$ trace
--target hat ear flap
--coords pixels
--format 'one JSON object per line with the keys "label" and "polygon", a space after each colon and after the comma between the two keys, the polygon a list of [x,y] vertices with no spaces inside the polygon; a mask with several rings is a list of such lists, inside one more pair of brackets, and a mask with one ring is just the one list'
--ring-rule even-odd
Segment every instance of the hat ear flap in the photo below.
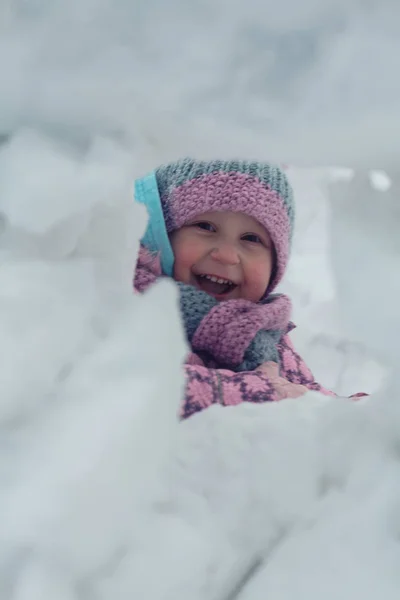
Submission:
{"label": "hat ear flap", "polygon": [[163,273],[168,276],[172,277],[173,273],[174,259],[173,251],[170,243],[166,227],[155,173],[154,171],[144,177],[136,180],[134,186],[134,197],[136,201],[146,206],[149,219],[146,231],[140,242],[151,251],[160,253],[160,260]]}

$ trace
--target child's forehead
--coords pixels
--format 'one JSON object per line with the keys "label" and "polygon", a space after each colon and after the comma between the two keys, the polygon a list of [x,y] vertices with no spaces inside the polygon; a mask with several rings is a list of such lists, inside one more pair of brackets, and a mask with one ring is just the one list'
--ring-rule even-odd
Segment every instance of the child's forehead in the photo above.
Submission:
{"label": "child's forehead", "polygon": [[248,225],[251,224],[260,227],[264,229],[263,225],[253,217],[244,213],[235,211],[210,211],[198,213],[193,219],[197,220],[201,219],[208,220],[206,219],[218,221],[222,223],[230,222],[231,223]]}

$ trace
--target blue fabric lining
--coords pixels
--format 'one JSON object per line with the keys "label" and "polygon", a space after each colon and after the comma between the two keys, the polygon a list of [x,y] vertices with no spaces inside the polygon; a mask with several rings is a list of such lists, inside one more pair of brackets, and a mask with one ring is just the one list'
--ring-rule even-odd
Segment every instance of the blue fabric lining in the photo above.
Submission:
{"label": "blue fabric lining", "polygon": [[141,241],[143,245],[151,251],[156,252],[160,252],[160,258],[162,270],[165,275],[169,276],[173,276],[174,255],[169,240],[165,224],[155,172],[154,171],[144,177],[136,180],[134,186],[134,192],[135,200],[145,205],[148,211],[149,221],[146,231]]}

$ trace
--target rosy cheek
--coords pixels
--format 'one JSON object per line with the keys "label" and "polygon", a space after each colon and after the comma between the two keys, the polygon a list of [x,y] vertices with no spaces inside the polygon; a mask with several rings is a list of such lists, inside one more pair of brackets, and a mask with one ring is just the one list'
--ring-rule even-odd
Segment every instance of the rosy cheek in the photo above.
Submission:
{"label": "rosy cheek", "polygon": [[254,264],[252,267],[252,279],[255,284],[263,285],[264,283],[268,283],[269,278],[271,273],[271,264],[267,263],[261,264]]}
{"label": "rosy cheek", "polygon": [[190,281],[191,272],[193,267],[199,259],[201,255],[201,249],[194,239],[183,239],[181,240],[176,240],[172,245],[175,257],[174,278],[181,281],[186,282]]}
{"label": "rosy cheek", "polygon": [[179,260],[181,264],[190,269],[196,261],[198,254],[195,247],[190,244],[185,247],[181,248],[179,254]]}

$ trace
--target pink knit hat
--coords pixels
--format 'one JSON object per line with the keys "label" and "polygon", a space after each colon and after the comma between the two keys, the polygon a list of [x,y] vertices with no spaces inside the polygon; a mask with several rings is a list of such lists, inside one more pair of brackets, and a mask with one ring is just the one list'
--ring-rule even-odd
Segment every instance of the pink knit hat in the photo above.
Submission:
{"label": "pink knit hat", "polygon": [[188,158],[157,168],[155,172],[166,228],[168,233],[180,228],[199,214],[210,211],[225,211],[240,212],[253,217],[263,225],[269,233],[274,244],[276,255],[275,271],[267,292],[272,291],[283,277],[288,261],[293,232],[295,212],[292,189],[285,174],[279,167],[266,163],[243,161],[198,161]]}

